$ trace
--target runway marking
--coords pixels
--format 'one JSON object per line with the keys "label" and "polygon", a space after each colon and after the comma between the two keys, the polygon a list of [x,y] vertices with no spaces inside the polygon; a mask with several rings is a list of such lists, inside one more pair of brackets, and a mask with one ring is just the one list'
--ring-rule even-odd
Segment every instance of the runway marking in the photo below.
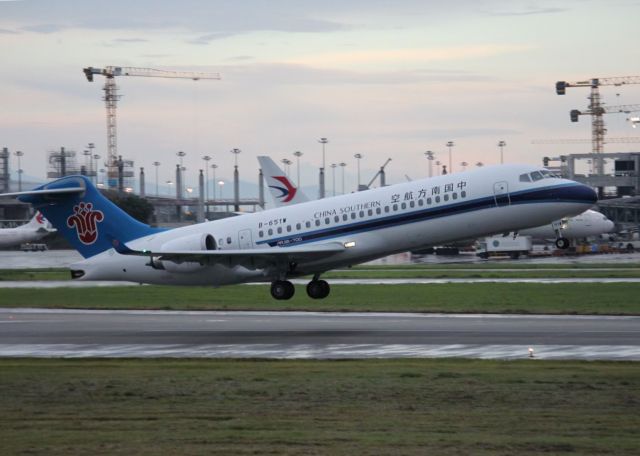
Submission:
{"label": "runway marking", "polygon": [[0,344],[0,357],[84,358],[88,357],[109,358],[135,357],[146,358],[167,358],[186,357],[209,358],[248,358],[301,359],[387,358],[428,358],[457,357],[483,359],[499,359],[508,360],[529,358],[529,348],[534,348],[534,359],[626,360],[640,361],[640,346],[612,346],[602,345],[586,346],[564,345],[453,345],[356,344],[298,345],[287,346],[276,344],[226,344],[185,345],[117,344],[104,345],[94,344]]}

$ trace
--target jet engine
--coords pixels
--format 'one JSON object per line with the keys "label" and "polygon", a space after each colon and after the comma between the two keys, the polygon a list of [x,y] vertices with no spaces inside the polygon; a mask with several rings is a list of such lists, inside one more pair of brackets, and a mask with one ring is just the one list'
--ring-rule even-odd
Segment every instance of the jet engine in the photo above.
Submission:
{"label": "jet engine", "polygon": [[[168,252],[191,252],[213,250],[217,250],[217,245],[214,235],[203,233],[198,233],[171,240],[162,245],[161,251]],[[169,272],[180,273],[188,273],[200,270],[208,265],[199,262],[191,261],[185,261],[180,263],[173,261],[164,260],[160,261],[154,260],[151,265],[157,269],[163,269]]]}

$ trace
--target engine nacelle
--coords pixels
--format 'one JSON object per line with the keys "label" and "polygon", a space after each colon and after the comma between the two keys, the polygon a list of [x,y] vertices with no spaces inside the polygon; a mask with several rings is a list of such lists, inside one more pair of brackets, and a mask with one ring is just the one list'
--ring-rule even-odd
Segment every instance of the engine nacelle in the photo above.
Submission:
{"label": "engine nacelle", "polygon": [[161,251],[173,252],[178,251],[217,250],[217,244],[214,237],[210,234],[202,233],[197,234],[189,235],[168,241],[161,246]]}
{"label": "engine nacelle", "polygon": [[[199,233],[178,238],[167,242],[162,245],[161,250],[167,252],[194,251],[217,250],[217,244],[214,235],[203,233]],[[184,262],[180,263],[164,260],[155,262],[154,267],[165,270],[169,272],[180,273],[188,273],[197,271],[207,266],[198,262]]]}

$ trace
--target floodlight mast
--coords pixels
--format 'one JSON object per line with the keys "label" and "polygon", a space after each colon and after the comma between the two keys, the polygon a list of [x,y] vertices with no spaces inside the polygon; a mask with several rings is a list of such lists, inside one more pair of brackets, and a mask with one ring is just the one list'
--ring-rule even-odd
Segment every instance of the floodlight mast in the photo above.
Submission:
{"label": "floodlight mast", "polygon": [[147,77],[181,79],[191,79],[195,81],[202,79],[213,79],[217,80],[222,79],[218,73],[182,72],[161,70],[146,68],[109,66],[102,68],[88,67],[83,69],[84,74],[89,82],[93,82],[95,74],[105,76],[106,80],[103,89],[105,93],[104,98],[106,107],[107,123],[107,151],[108,185],[111,188],[116,186],[118,171],[117,165],[118,159],[117,145],[116,110],[119,97],[117,93],[118,88],[115,82],[115,77],[126,76]]}

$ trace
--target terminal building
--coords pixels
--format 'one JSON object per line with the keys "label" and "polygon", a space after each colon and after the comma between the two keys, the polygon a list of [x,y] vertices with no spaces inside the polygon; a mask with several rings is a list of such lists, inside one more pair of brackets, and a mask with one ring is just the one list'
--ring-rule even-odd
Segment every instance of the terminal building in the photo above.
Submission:
{"label": "terminal building", "polygon": [[[637,230],[640,224],[640,152],[621,152],[617,153],[593,153],[562,155],[557,157],[546,157],[542,160],[544,166],[562,176],[588,185],[598,190],[599,198],[598,206],[599,210],[618,225],[624,228]],[[589,171],[585,173],[575,171],[583,161]],[[610,172],[604,172],[605,165],[613,165]],[[602,169],[602,173],[597,171]]]}

